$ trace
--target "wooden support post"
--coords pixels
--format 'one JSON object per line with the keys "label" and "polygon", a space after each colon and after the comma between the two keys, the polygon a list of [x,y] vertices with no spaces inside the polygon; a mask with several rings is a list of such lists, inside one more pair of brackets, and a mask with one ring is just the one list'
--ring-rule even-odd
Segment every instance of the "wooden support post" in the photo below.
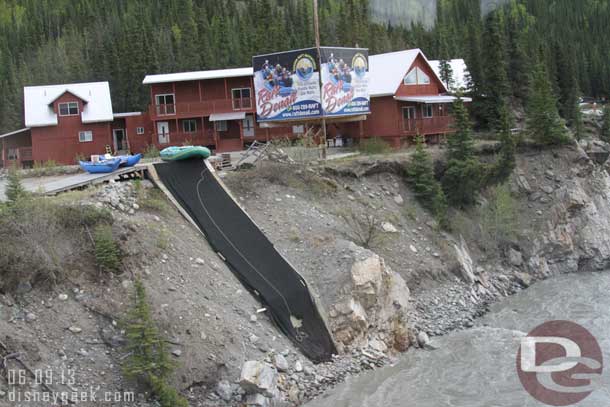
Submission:
{"label": "wooden support post", "polygon": [[[321,54],[320,37],[319,27],[318,4],[318,0],[313,0],[313,9],[314,31],[315,38],[316,48],[318,55],[318,64],[320,72],[319,79],[319,85],[321,90],[322,85],[321,70],[321,65],[322,58]],[[321,119],[322,134],[322,138],[321,142],[322,148],[321,153],[322,157],[321,158],[325,160],[327,156],[327,143],[326,122],[326,118],[321,105],[322,121]]]}

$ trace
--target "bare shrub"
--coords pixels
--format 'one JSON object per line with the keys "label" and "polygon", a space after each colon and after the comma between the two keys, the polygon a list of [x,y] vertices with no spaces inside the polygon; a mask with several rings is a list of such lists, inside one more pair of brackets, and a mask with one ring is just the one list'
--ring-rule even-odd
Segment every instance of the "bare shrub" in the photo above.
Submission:
{"label": "bare shrub", "polygon": [[338,215],[343,221],[345,228],[343,235],[349,240],[365,248],[372,248],[381,246],[384,241],[384,234],[380,226],[380,222],[375,216],[367,214],[359,214],[352,210],[348,210],[338,213]]}

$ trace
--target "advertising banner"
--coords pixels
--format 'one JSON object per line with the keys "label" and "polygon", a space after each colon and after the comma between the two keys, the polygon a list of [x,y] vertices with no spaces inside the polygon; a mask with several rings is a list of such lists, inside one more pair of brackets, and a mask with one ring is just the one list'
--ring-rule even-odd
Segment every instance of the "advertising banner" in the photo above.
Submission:
{"label": "advertising banner", "polygon": [[258,122],[271,121],[296,120],[320,117],[322,113],[320,100],[319,71],[317,52],[314,48],[257,56],[253,57],[254,81],[256,99],[257,117]]}
{"label": "advertising banner", "polygon": [[323,114],[327,116],[338,116],[366,114],[370,112],[370,99],[368,86],[369,80],[369,71],[368,50],[355,48],[321,47],[321,75],[322,81],[321,94]]}

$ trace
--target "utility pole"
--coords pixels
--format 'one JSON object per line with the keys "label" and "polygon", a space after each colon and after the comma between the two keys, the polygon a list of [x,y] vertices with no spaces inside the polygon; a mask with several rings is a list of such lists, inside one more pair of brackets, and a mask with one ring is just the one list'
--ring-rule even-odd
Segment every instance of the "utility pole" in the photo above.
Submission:
{"label": "utility pole", "polygon": [[[313,13],[314,29],[315,43],[318,56],[319,76],[319,84],[320,90],[322,93],[322,60],[320,40],[319,24],[318,9],[318,0],[313,0]],[[326,122],[326,118],[323,110],[322,101],[322,94],[320,94],[321,98],[320,104],[322,117],[322,159],[326,160],[327,156],[327,139]]]}

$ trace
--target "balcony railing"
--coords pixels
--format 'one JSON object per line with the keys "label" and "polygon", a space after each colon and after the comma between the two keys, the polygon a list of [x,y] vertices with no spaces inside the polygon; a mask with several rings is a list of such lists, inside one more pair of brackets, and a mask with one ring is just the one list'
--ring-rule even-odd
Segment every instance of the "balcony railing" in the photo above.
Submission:
{"label": "balcony railing", "polygon": [[242,98],[240,99],[220,99],[186,103],[168,104],[151,105],[149,111],[151,116],[158,118],[162,118],[167,116],[176,117],[201,117],[216,113],[227,113],[235,111],[253,111],[254,107],[254,98]]}
{"label": "balcony railing", "polygon": [[404,132],[410,134],[426,134],[445,133],[453,131],[454,117],[452,116],[436,116],[431,118],[409,119],[410,120],[404,119],[402,127]]}

